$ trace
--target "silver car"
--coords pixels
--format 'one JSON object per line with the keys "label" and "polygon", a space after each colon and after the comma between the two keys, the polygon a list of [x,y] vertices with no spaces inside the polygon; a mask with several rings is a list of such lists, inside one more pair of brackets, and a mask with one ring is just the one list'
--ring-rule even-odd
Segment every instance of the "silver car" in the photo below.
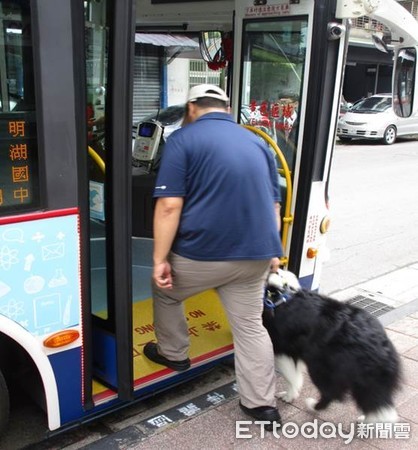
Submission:
{"label": "silver car", "polygon": [[337,128],[337,135],[341,142],[348,142],[355,138],[381,140],[384,144],[389,145],[393,144],[398,136],[404,136],[418,134],[418,115],[414,113],[409,117],[398,117],[394,112],[392,106],[392,94],[377,94],[356,102],[339,120]]}

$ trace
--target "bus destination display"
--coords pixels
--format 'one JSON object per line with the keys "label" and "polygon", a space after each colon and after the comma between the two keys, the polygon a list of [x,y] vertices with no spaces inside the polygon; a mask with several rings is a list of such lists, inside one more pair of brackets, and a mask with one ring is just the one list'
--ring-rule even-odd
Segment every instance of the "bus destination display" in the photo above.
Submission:
{"label": "bus destination display", "polygon": [[23,113],[2,114],[0,117],[0,214],[2,214],[21,209],[25,210],[38,205],[39,189],[36,131],[35,113]]}

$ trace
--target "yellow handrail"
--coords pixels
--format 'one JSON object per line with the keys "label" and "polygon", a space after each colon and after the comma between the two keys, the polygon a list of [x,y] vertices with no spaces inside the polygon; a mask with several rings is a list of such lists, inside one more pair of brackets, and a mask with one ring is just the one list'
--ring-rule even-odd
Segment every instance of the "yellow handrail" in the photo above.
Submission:
{"label": "yellow handrail", "polygon": [[104,175],[105,173],[105,163],[98,153],[92,148],[93,147],[88,146],[88,153],[103,173]]}
{"label": "yellow handrail", "polygon": [[[282,235],[282,242],[283,250],[285,251],[287,245],[287,241],[289,232],[289,227],[292,222],[293,224],[293,217],[290,212],[291,208],[292,191],[292,187],[291,174],[288,165],[284,156],[277,144],[268,134],[261,130],[253,126],[247,125],[243,125],[244,127],[253,132],[261,137],[273,148],[279,159],[283,169],[284,175],[286,182],[286,195],[283,220]],[[280,258],[281,262],[284,266],[288,263],[288,256],[284,256]]]}

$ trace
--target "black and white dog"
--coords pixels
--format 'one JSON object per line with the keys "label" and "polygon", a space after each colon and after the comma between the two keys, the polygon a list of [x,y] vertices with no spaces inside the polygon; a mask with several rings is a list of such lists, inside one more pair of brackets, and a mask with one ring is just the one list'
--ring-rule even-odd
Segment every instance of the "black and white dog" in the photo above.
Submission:
{"label": "black and white dog", "polygon": [[331,401],[344,399],[346,395],[350,394],[363,414],[359,420],[371,423],[384,422],[396,422],[398,417],[393,402],[393,394],[399,386],[400,378],[400,359],[393,345],[380,322],[365,310],[312,292],[301,289],[297,278],[293,273],[279,269],[277,273],[270,274],[267,283],[263,322],[271,337],[276,357],[276,367],[288,384],[288,391],[278,394],[284,401],[291,402],[299,396],[303,383],[303,364],[305,364],[310,377],[320,394],[319,402],[311,398],[305,399],[309,409],[318,411],[327,407]]}

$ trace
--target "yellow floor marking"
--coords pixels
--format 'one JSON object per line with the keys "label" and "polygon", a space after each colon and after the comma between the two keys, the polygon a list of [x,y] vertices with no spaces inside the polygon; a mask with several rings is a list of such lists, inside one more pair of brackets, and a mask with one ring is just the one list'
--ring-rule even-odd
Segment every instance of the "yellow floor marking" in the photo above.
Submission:
{"label": "yellow floor marking", "polygon": [[[209,290],[189,298],[185,303],[185,314],[188,325],[190,340],[190,347],[189,356],[193,364],[215,356],[220,352],[225,352],[232,344],[232,336],[226,316],[216,291]],[[137,383],[148,382],[153,379],[155,374],[164,370],[163,366],[153,363],[143,356],[142,351],[143,347],[147,342],[156,341],[153,324],[152,298],[133,303],[133,346],[134,368],[134,379]],[[93,395],[103,392],[108,388],[93,380]]]}

